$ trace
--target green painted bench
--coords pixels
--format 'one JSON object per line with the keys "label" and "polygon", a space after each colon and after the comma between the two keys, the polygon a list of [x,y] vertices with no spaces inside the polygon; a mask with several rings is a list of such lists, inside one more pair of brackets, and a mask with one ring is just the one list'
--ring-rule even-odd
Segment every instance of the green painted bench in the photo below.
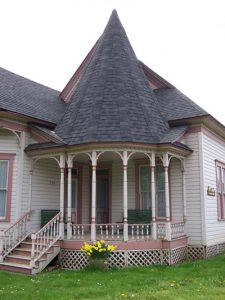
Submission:
{"label": "green painted bench", "polygon": [[47,209],[43,209],[45,210],[41,210],[41,228],[49,222],[55,215],[59,213],[59,210]]}
{"label": "green painted bench", "polygon": [[143,209],[128,209],[128,224],[147,224],[151,223],[152,217],[151,210]]}

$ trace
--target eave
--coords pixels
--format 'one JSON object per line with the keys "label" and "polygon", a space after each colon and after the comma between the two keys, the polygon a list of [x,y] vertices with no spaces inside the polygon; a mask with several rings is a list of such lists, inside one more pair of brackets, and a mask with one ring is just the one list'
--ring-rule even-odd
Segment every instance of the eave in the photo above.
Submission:
{"label": "eave", "polygon": [[25,115],[10,111],[6,110],[1,110],[0,108],[0,117],[8,118],[12,120],[27,123],[34,123],[34,122],[40,125],[42,125],[47,126],[51,128],[55,128],[56,124],[51,122],[46,121],[39,119],[31,117]]}
{"label": "eave", "polygon": [[183,125],[204,125],[216,134],[225,139],[225,126],[214,118],[214,117],[209,114],[207,115],[194,117],[190,118],[174,120],[169,121],[169,124],[171,127]]}
{"label": "eave", "polygon": [[[40,155],[46,155],[53,152],[56,154],[65,153],[79,153],[93,151],[93,150],[98,151],[116,151],[120,150],[125,149],[129,151],[152,152],[157,152],[161,153],[166,152],[172,152],[185,157],[191,154],[193,151],[189,148],[184,145],[180,144],[175,145],[171,143],[157,144],[148,144],[117,142],[99,142],[97,143],[91,143],[76,145],[49,144],[46,144],[46,147],[41,149],[38,147],[42,145],[37,143],[37,148],[31,149],[29,145],[25,150],[26,153],[32,157]],[[35,144],[31,145],[35,147]]]}

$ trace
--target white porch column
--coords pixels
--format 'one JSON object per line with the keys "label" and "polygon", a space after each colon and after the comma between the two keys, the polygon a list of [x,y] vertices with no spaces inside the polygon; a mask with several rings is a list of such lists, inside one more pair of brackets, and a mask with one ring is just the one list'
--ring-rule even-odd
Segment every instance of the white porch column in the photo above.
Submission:
{"label": "white porch column", "polygon": [[123,213],[124,231],[124,241],[128,241],[128,211],[127,213],[128,207],[128,195],[127,178],[127,172],[128,156],[127,151],[123,151]]}
{"label": "white porch column", "polygon": [[151,196],[152,204],[151,202],[152,210],[152,236],[155,241],[157,239],[156,216],[156,205],[155,188],[155,153],[152,153],[151,156],[151,162],[150,166],[151,170]]}
{"label": "white porch column", "polygon": [[185,227],[187,215],[186,210],[186,194],[185,189],[186,191],[185,175],[185,166],[184,161],[185,160],[181,161],[182,165],[182,170],[181,168],[182,176],[182,190],[183,206],[183,214],[184,226],[184,230],[186,234],[186,225]]}
{"label": "white porch column", "polygon": [[92,164],[92,198],[91,215],[91,241],[95,241],[96,239],[96,175],[97,159],[98,159],[96,151],[93,151],[91,156]]}
{"label": "white porch column", "polygon": [[73,157],[72,155],[68,155],[67,164],[68,169],[67,190],[67,238],[70,239],[72,238],[72,216],[71,212],[72,200],[72,171],[73,161]]}
{"label": "white porch column", "polygon": [[65,157],[62,153],[60,156],[60,168],[61,172],[60,183],[60,228],[59,226],[60,234],[60,238],[63,239],[64,237],[64,179],[65,161]]}
{"label": "white porch column", "polygon": [[163,162],[165,178],[165,193],[166,211],[166,238],[167,240],[171,240],[171,232],[170,207],[169,190],[169,179],[168,172],[169,162],[168,153],[164,153],[163,156]]}

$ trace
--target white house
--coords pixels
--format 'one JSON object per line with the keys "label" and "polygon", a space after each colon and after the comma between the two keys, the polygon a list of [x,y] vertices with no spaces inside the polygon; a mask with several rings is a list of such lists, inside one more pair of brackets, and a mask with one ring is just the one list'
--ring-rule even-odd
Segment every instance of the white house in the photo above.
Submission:
{"label": "white house", "polygon": [[189,258],[199,258],[215,255],[225,250],[225,127],[204,110],[137,59],[118,17],[114,10],[103,33],[61,93],[0,68],[0,258],[0,269],[34,274],[40,271],[59,253],[62,268],[79,269],[86,265],[87,259],[80,250],[84,241],[92,241],[103,238],[110,243],[117,245],[117,250],[110,258],[109,265],[121,266],[130,265],[173,264]]}

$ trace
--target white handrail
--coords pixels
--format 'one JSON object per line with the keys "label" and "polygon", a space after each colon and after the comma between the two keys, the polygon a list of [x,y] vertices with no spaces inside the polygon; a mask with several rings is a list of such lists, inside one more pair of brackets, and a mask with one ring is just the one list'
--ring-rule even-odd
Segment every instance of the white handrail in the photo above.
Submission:
{"label": "white handrail", "polygon": [[7,229],[4,231],[0,232],[0,261],[3,261],[4,258],[24,240],[29,236],[31,232],[30,219],[32,212],[33,211],[30,211],[26,213]]}
{"label": "white handrail", "polygon": [[32,242],[31,255],[31,266],[35,268],[35,262],[43,255],[59,240],[60,236],[59,228],[60,220],[60,211],[56,216],[51,219],[48,223],[37,232],[36,233],[31,235]]}

